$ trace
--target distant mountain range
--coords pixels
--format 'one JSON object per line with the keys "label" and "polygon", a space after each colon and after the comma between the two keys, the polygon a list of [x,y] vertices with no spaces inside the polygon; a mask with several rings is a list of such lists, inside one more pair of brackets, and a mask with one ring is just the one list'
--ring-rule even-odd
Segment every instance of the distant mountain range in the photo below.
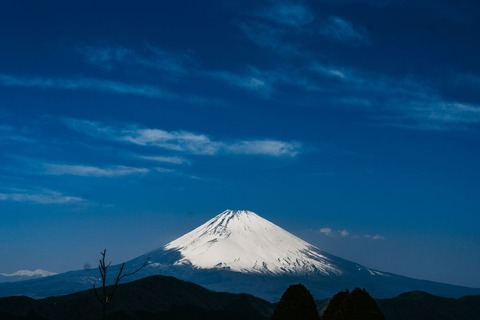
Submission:
{"label": "distant mountain range", "polygon": [[[349,288],[359,287],[367,289],[375,298],[390,298],[405,292],[419,290],[446,297],[458,297],[474,294],[480,294],[480,289],[469,288],[409,278],[372,269],[327,253],[293,235],[285,230],[250,211],[236,210],[226,210],[190,232],[158,249],[134,259],[126,263],[126,270],[134,270],[148,260],[149,265],[134,275],[125,279],[130,281],[153,275],[167,275],[194,282],[212,290],[239,293],[248,293],[270,301],[278,301],[284,290],[292,283],[304,283],[317,299],[330,297],[339,291]],[[93,269],[69,272],[45,278],[13,283],[0,283],[0,296],[25,295],[36,298],[66,294],[91,288],[93,283],[98,284],[98,271]],[[118,266],[113,266],[111,271],[113,274]]]}
{"label": "distant mountain range", "polygon": [[[173,320],[194,319],[206,319],[210,320],[231,319],[259,320],[269,319],[276,305],[248,294],[235,294],[220,292],[214,292],[190,282],[186,282],[172,277],[160,276],[153,276],[125,284],[119,286],[114,299],[108,309],[107,319],[136,320],[167,319]],[[100,319],[101,306],[96,299],[92,289],[64,296],[46,298],[38,300],[22,296],[0,298],[0,320],[83,320]],[[406,293],[394,298],[376,300],[388,320],[480,320],[480,295],[468,296],[459,299],[445,298],[431,295],[427,293],[415,291]],[[316,301],[320,316],[328,303],[328,299]]]}
{"label": "distant mountain range", "polygon": [[28,270],[21,270],[11,273],[8,274],[4,273],[0,273],[0,282],[13,282],[33,279],[38,278],[42,278],[54,275],[58,274],[57,273],[51,272],[45,270],[39,269],[37,269],[32,271]]}

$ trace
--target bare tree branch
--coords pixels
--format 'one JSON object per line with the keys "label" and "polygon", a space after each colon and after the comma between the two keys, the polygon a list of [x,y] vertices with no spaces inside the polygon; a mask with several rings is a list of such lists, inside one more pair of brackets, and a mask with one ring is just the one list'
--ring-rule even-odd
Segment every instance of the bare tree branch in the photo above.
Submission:
{"label": "bare tree branch", "polygon": [[93,288],[95,295],[97,299],[102,305],[102,319],[105,319],[107,306],[112,302],[115,293],[118,287],[120,281],[124,278],[132,275],[138,272],[150,264],[150,257],[148,257],[141,266],[132,272],[124,273],[125,263],[122,263],[118,272],[115,279],[115,283],[113,284],[113,288],[109,294],[107,291],[107,273],[111,263],[106,264],[105,260],[106,256],[106,248],[101,254],[102,257],[99,261],[98,267],[102,283],[101,296],[99,293],[94,283]]}

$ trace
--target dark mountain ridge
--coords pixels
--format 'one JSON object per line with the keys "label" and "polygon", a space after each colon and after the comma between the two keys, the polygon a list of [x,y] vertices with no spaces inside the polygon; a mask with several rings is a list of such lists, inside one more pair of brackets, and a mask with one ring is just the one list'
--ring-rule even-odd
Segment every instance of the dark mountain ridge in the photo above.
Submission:
{"label": "dark mountain ridge", "polygon": [[[276,305],[248,294],[236,294],[211,291],[193,283],[166,276],[157,275],[119,285],[118,289],[113,301],[108,310],[108,319],[142,320],[159,319],[250,319],[254,320],[269,319]],[[480,295],[465,296],[458,299],[441,297],[420,291],[413,291],[404,293],[394,298],[384,299],[375,299],[378,305],[388,320],[480,320]],[[101,311],[101,306],[91,289],[80,292],[62,296],[35,299],[23,296],[0,298],[0,320],[77,320],[100,319]],[[316,300],[319,315],[323,313],[330,299]]]}
{"label": "dark mountain ridge", "polygon": [[[214,292],[193,283],[166,276],[154,276],[120,285],[108,310],[109,317],[127,319],[155,319],[161,316],[171,319],[183,319],[194,314],[196,319],[223,319],[226,315],[230,319],[266,319],[273,311],[272,305],[268,302],[247,294],[238,294]],[[96,299],[93,289],[62,296],[50,297],[37,300],[23,296],[0,298],[0,311],[1,319],[36,319],[61,320],[67,319],[74,320],[83,320],[99,318],[101,313],[101,305]]]}
{"label": "dark mountain ridge", "polygon": [[[107,319],[143,320],[158,319],[207,319],[211,320],[220,319],[269,319],[276,305],[248,294],[236,294],[211,291],[193,283],[180,280],[173,277],[156,275],[120,285],[112,303],[109,307]],[[418,291],[412,291],[400,295],[394,298],[384,299],[375,299],[378,305],[388,320],[480,320],[480,295],[465,296],[458,299],[441,297]],[[16,296],[0,298],[0,320],[75,320],[100,319],[101,307],[95,296],[92,289],[77,293],[40,299],[35,299],[23,296]],[[318,310],[321,315],[331,299],[316,300]]]}

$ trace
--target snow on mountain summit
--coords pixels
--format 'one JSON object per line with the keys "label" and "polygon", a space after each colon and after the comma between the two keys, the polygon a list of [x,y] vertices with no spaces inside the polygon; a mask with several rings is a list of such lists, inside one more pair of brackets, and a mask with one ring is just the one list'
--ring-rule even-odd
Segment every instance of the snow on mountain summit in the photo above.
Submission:
{"label": "snow on mountain summit", "polygon": [[183,257],[174,263],[178,265],[190,264],[201,269],[221,269],[226,268],[236,272],[251,273],[300,274],[314,272],[325,274],[340,274],[341,270],[337,267],[314,246],[304,241],[265,219],[250,211],[242,210],[226,210],[197,228],[164,246],[165,250],[178,250]]}

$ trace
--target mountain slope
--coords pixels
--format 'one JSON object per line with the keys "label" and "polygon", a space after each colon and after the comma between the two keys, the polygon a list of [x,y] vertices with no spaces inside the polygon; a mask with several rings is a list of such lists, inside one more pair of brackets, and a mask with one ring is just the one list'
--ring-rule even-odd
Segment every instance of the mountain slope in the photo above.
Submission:
{"label": "mountain slope", "polygon": [[[157,274],[167,275],[194,282],[212,290],[240,293],[246,292],[271,301],[277,301],[288,286],[294,283],[304,283],[316,298],[329,297],[344,289],[358,287],[367,289],[374,297],[381,298],[393,297],[404,292],[419,290],[446,297],[457,297],[480,293],[480,289],[469,288],[409,278],[389,273],[377,271],[327,253],[302,240],[252,212],[227,210],[192,231],[160,248],[127,262],[125,271],[134,270],[142,266],[147,259],[150,265],[124,280],[129,281]],[[99,284],[98,271],[94,269],[68,272],[46,278],[14,283],[0,283],[0,296],[25,295],[37,298],[65,294],[90,288],[92,283]],[[114,275],[119,266],[112,266],[109,274]]]}

